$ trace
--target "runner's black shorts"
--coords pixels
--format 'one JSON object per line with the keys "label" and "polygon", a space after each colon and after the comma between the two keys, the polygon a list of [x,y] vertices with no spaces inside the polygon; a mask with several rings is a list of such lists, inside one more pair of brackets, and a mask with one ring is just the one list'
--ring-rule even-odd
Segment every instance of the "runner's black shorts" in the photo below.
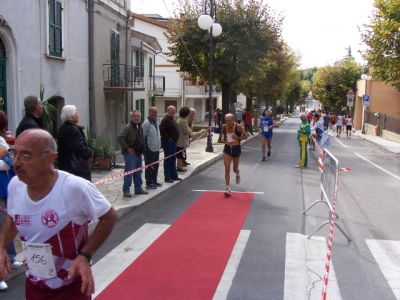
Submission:
{"label": "runner's black shorts", "polygon": [[223,152],[228,155],[232,156],[233,157],[239,157],[241,154],[241,146],[239,145],[227,145],[225,144]]}

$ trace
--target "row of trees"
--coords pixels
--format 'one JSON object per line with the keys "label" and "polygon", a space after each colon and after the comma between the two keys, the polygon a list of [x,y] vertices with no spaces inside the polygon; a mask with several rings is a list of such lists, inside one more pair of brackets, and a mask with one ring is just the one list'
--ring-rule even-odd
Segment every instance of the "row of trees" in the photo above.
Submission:
{"label": "row of trees", "polygon": [[[223,29],[222,35],[213,39],[213,63],[214,67],[213,76],[214,80],[222,90],[222,108],[224,113],[229,110],[229,102],[233,91],[243,92],[248,98],[246,106],[251,107],[253,98],[256,98],[259,102],[273,105],[275,100],[281,97],[290,85],[290,79],[295,77],[298,64],[298,59],[284,41],[281,34],[282,19],[273,13],[269,7],[258,0],[221,0],[217,2],[216,19]],[[171,45],[169,52],[172,62],[180,65],[180,71],[185,72],[192,77],[199,77],[207,81],[203,74],[207,74],[208,66],[208,35],[197,26],[197,18],[205,12],[204,0],[196,0],[192,1],[181,1],[181,17],[174,20],[167,34],[167,38]]]}
{"label": "row of trees", "polygon": [[[368,67],[362,66],[355,61],[349,48],[345,57],[331,66],[302,70],[298,69],[299,59],[282,39],[282,18],[274,13],[262,0],[217,0],[216,20],[223,28],[222,35],[213,39],[213,77],[218,86],[222,90],[223,112],[228,112],[232,91],[241,92],[247,96],[246,107],[251,107],[253,99],[257,99],[257,105],[275,105],[276,99],[281,99],[286,110],[300,104],[310,91],[326,108],[336,111],[342,111],[346,105],[346,94],[349,89],[355,90],[357,81],[367,68],[376,79],[393,82],[400,90],[400,0],[375,0],[375,10],[371,18],[371,25],[365,25],[366,31],[361,35],[368,48],[363,54],[368,63]],[[197,19],[200,15],[208,12],[210,8],[204,5],[209,1],[200,0],[180,1],[181,13],[179,18],[174,19],[166,37],[170,44],[169,53],[172,62],[180,65],[180,71],[186,73],[192,78],[200,78],[206,83],[208,70],[208,35],[197,26]]]}

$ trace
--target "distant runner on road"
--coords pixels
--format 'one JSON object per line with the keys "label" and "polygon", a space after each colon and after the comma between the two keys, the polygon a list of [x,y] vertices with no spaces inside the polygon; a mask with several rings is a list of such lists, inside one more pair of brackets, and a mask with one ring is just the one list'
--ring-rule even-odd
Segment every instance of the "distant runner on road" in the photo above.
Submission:
{"label": "distant runner on road", "polygon": [[268,147],[268,151],[267,156],[269,157],[271,154],[271,142],[273,134],[273,128],[276,127],[280,127],[274,121],[273,117],[270,110],[266,110],[263,112],[263,116],[260,121],[261,140],[262,150],[262,161],[266,161],[266,146]]}

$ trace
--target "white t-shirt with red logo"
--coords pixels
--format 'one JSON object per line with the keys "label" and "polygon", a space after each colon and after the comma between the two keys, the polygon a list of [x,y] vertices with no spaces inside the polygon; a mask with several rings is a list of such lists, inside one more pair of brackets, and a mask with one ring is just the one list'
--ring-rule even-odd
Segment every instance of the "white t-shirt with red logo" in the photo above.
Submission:
{"label": "white t-shirt with red logo", "polygon": [[28,196],[26,184],[19,180],[17,176],[13,177],[8,187],[7,213],[13,220],[23,241],[34,243],[50,244],[57,273],[57,278],[43,279],[33,276],[27,268],[26,276],[32,283],[46,289],[54,289],[71,283],[74,279],[68,280],[68,271],[72,263],[88,239],[88,221],[97,219],[109,211],[111,205],[91,182],[63,171],[58,171],[58,178],[49,194],[39,201],[34,201]]}

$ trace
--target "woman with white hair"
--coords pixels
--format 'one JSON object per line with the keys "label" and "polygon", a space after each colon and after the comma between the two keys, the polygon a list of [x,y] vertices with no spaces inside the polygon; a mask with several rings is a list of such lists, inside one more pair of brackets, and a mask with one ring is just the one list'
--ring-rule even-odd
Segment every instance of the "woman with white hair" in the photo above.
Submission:
{"label": "woman with white hair", "polygon": [[84,178],[90,181],[91,179],[91,175],[89,161],[93,154],[92,150],[88,147],[82,126],[78,125],[79,121],[79,113],[75,105],[65,105],[62,109],[61,116],[61,120],[65,122],[63,124],[59,129],[57,138],[58,162],[58,168],[80,177]]}

